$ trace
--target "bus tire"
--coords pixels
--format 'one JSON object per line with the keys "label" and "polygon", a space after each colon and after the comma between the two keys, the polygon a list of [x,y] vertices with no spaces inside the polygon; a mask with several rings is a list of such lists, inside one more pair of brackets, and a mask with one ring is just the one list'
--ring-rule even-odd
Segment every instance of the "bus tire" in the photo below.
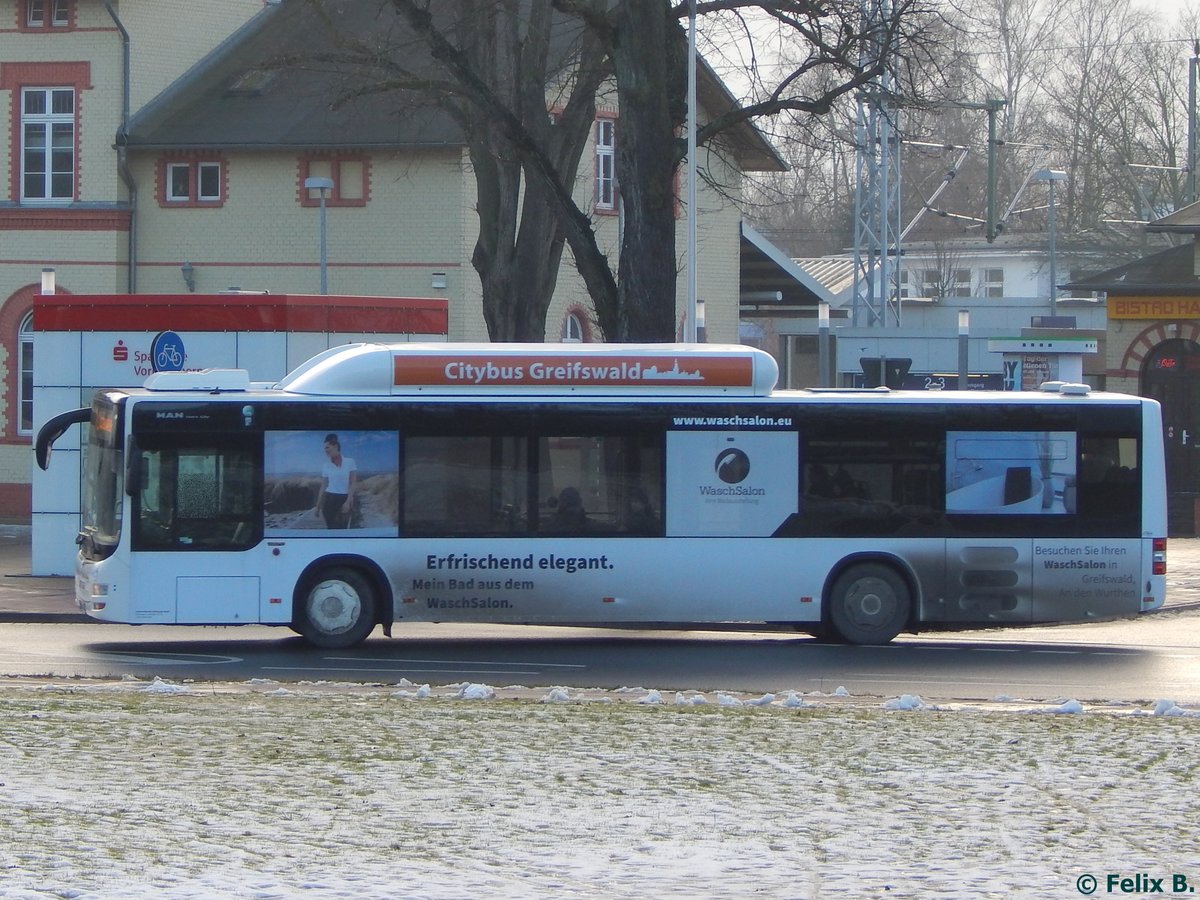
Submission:
{"label": "bus tire", "polygon": [[376,596],[370,581],[357,569],[346,567],[333,567],[316,572],[307,582],[307,586],[301,593],[295,617],[296,628],[309,643],[322,649],[340,649],[354,646],[365,640],[376,625]]}
{"label": "bus tire", "polygon": [[878,563],[861,563],[853,565],[838,576],[830,590],[827,622],[834,635],[846,643],[868,645],[889,643],[909,624],[912,603],[910,590],[906,582],[892,567]]}

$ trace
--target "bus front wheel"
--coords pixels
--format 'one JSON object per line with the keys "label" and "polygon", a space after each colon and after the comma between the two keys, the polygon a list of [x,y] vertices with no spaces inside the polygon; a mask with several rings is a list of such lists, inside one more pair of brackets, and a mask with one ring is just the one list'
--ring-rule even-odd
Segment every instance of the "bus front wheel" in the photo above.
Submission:
{"label": "bus front wheel", "polygon": [[829,609],[827,621],[834,634],[847,643],[858,644],[886,644],[896,637],[908,624],[911,612],[911,595],[905,580],[891,567],[876,563],[862,563],[850,567],[837,578],[829,594]]}
{"label": "bus front wheel", "polygon": [[374,628],[376,608],[375,592],[367,579],[359,572],[351,568],[337,567],[324,570],[315,575],[302,595],[296,617],[295,627],[307,641],[317,647],[328,649],[346,648],[362,643]]}

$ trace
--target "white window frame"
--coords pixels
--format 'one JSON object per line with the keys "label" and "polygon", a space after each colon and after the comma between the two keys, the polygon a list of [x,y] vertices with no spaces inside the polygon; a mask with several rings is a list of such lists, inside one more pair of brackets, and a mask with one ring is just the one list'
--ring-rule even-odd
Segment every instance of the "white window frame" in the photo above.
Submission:
{"label": "white window frame", "polygon": [[70,0],[26,0],[26,25],[31,28],[42,28],[47,26],[45,17],[47,2],[51,8],[51,14],[50,27],[67,27],[70,23]]}
{"label": "white window frame", "polygon": [[950,288],[950,295],[954,298],[968,298],[972,296],[972,278],[970,268],[956,268],[952,270],[952,278]]}
{"label": "white window frame", "polygon": [[33,435],[33,354],[34,350],[33,331],[33,314],[31,310],[22,319],[18,329],[17,351],[18,359],[17,398],[17,433],[21,435]]}
{"label": "white window frame", "polygon": [[577,312],[569,312],[565,318],[563,332],[563,341],[567,343],[575,343],[584,341],[584,332],[583,323]]}
{"label": "white window frame", "polygon": [[[171,162],[166,164],[164,170],[165,182],[164,197],[168,203],[216,202],[221,201],[221,163],[216,161],[206,161],[200,162],[190,161],[188,162]],[[186,189],[182,193],[176,190],[176,180],[174,175],[178,172],[184,172],[186,176]],[[205,188],[206,176],[211,180],[215,180],[215,191],[213,185]]]}
{"label": "white window frame", "polygon": [[[165,168],[165,186],[164,197],[169,202],[177,202],[182,203],[191,201],[191,184],[192,180],[190,163],[166,163]],[[177,192],[176,173],[183,173],[185,177],[181,192]]]}
{"label": "white window frame", "polygon": [[[21,92],[21,200],[49,203],[68,203],[74,200],[77,182],[76,129],[75,117],[77,105],[75,88],[59,87],[24,87]],[[41,173],[29,173],[25,168],[31,153],[40,155],[45,167]],[[43,99],[43,112],[28,112],[30,98],[39,94]],[[54,102],[70,96],[70,112],[54,112]],[[56,179],[60,180],[69,175],[69,193],[55,193]],[[31,177],[39,179],[41,193],[29,190]],[[58,165],[69,146],[70,167]],[[41,134],[35,138],[30,134],[31,129],[41,129]]]}
{"label": "white window frame", "polygon": [[[196,184],[197,200],[204,202],[213,202],[220,201],[222,196],[222,172],[221,163],[216,161],[204,161],[196,163]],[[206,189],[206,182],[210,178],[213,183]]]}
{"label": "white window frame", "polygon": [[981,273],[981,286],[983,296],[991,298],[1000,298],[1004,296],[1004,267],[984,267]]}
{"label": "white window frame", "polygon": [[919,296],[932,299],[939,299],[941,295],[942,272],[936,268],[923,268],[918,270],[919,280]]}
{"label": "white window frame", "polygon": [[595,132],[595,205],[597,209],[615,211],[617,194],[615,170],[615,118],[597,118]]}

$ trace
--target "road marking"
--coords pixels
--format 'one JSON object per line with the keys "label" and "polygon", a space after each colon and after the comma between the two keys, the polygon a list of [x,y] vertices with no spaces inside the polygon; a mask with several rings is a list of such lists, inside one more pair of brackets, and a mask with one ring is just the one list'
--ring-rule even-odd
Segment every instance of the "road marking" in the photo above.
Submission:
{"label": "road marking", "polygon": [[971,648],[974,652],[995,653],[1018,653],[1023,651],[1017,648],[987,647],[978,647],[976,648]]}
{"label": "road marking", "polygon": [[534,665],[546,668],[561,668],[584,669],[589,667],[583,664],[559,664],[523,661],[523,662],[460,660],[424,659],[394,658],[349,657],[323,657],[332,661],[355,662],[413,663],[449,664],[460,665],[492,665],[496,666],[529,665]]}
{"label": "road marking", "polygon": [[261,666],[262,670],[297,671],[307,671],[316,672],[321,671],[366,672],[393,671],[397,673],[413,673],[418,672],[444,674],[460,672],[473,675],[541,675],[541,671],[534,670],[528,671],[511,669],[495,670],[465,670],[450,668],[386,668],[315,666]]}
{"label": "road marking", "polygon": [[102,659],[139,665],[160,665],[165,662],[180,664],[211,665],[242,663],[244,658],[206,654],[195,654],[166,652],[140,651],[138,655],[98,651],[93,655]]}

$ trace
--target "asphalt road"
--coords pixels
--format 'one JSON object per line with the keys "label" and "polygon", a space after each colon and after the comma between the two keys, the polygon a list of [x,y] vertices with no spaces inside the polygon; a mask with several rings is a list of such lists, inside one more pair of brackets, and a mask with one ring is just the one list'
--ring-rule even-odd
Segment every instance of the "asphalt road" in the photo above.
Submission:
{"label": "asphalt road", "polygon": [[655,631],[630,632],[591,628],[406,624],[395,627],[393,640],[378,632],[354,650],[322,651],[311,648],[286,629],[260,627],[174,627],[110,625],[80,618],[72,603],[70,578],[30,578],[27,547],[19,530],[0,526],[0,624],[0,671],[0,675],[75,678],[154,677],[222,681],[269,680],[447,684],[461,682],[538,687],[565,685],[582,688],[644,687],[665,690],[694,690],[831,692],[842,686],[853,694],[880,696],[914,693],[929,699],[992,700],[998,697],[1132,702],[1164,698],[1200,704],[1200,540],[1172,541],[1167,609],[1130,620],[1056,626],[903,636],[887,647],[858,647],[824,644],[805,636],[779,632]]}
{"label": "asphalt road", "polygon": [[644,687],[665,690],[830,693],[841,687],[856,695],[891,696],[912,692],[927,699],[984,700],[1009,697],[1035,700],[1076,699],[1089,702],[1173,700],[1200,705],[1200,611],[1187,610],[1122,622],[902,638],[885,648],[822,644],[810,638],[767,633],[665,632],[514,626],[413,625],[396,629],[393,640],[377,635],[353,650],[318,651],[282,630],[258,626],[190,628],[67,623],[11,624],[0,628],[0,673],[7,675],[74,678],[160,677],[167,680],[312,682],[331,681],[444,685],[465,682],[502,686],[598,688]]}

